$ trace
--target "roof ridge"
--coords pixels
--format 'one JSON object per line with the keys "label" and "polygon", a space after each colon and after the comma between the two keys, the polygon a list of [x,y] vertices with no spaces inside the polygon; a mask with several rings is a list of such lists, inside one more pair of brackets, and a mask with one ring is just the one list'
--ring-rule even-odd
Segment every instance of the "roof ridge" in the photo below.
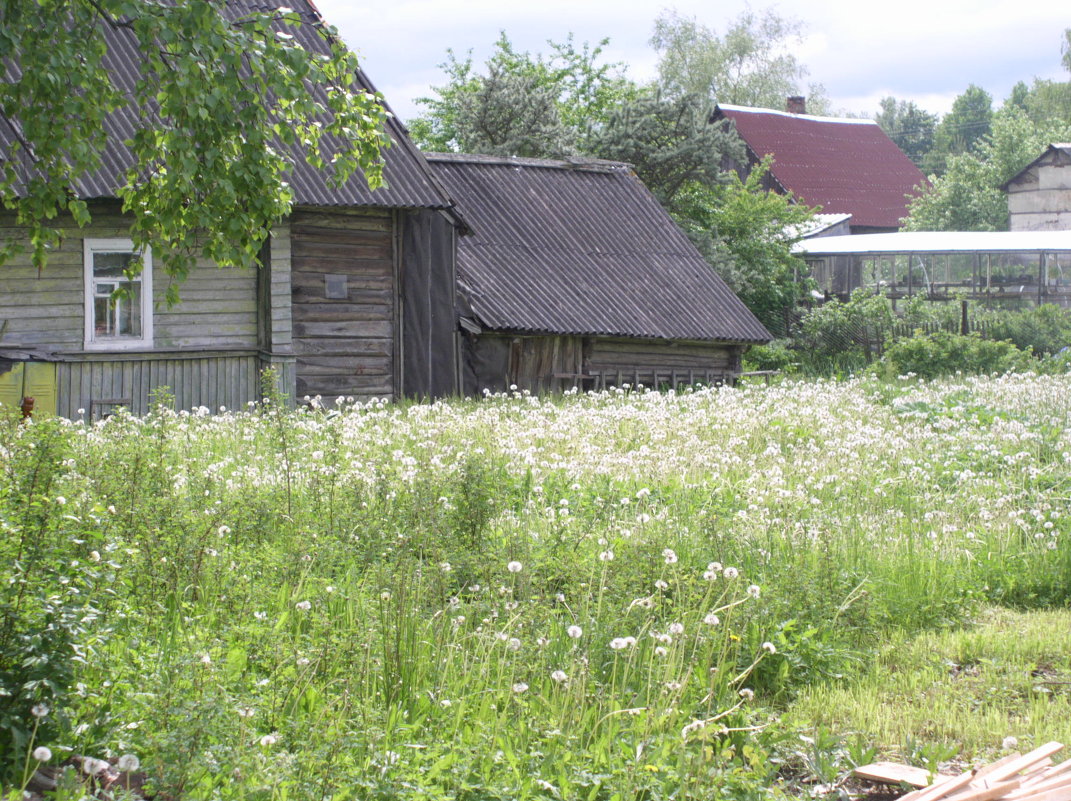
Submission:
{"label": "roof ridge", "polygon": [[868,118],[834,117],[812,115],[808,114],[799,114],[781,110],[742,106],[718,103],[717,108],[726,111],[776,115],[789,118],[806,120],[817,122],[843,124],[856,124],[879,125],[875,120]]}
{"label": "roof ridge", "polygon": [[579,170],[595,172],[613,172],[623,169],[632,170],[632,165],[626,162],[608,160],[585,157],[567,157],[563,159],[554,159],[538,158],[445,152],[429,152],[425,151],[423,155],[428,162],[444,162],[469,163],[489,165],[515,166],[570,170]]}

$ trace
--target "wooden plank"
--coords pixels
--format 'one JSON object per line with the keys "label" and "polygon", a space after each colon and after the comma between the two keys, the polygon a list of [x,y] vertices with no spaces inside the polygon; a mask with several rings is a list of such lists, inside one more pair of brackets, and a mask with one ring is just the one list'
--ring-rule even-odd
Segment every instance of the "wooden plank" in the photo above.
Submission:
{"label": "wooden plank", "polygon": [[362,323],[368,321],[390,320],[392,316],[389,304],[365,304],[342,302],[337,301],[333,303],[328,302],[312,303],[295,303],[293,307],[293,315],[296,322],[343,322]]}
{"label": "wooden plank", "polygon": [[307,337],[352,338],[356,336],[391,340],[393,327],[390,322],[382,321],[364,321],[358,326],[343,322],[329,322],[325,323],[307,322],[295,322],[293,328],[295,337]]}
{"label": "wooden plank", "polygon": [[1064,747],[1061,743],[1052,741],[1004,765],[988,774],[985,778],[989,784],[1002,781],[1033,766],[1056,753]]}
{"label": "wooden plank", "polygon": [[906,784],[920,788],[930,786],[930,772],[922,768],[892,762],[882,761],[855,768],[853,774],[858,777],[872,781],[887,784]]}
{"label": "wooden plank", "polygon": [[1037,776],[1030,775],[1024,782],[1024,788],[1045,780],[1051,777],[1059,775],[1071,771],[1071,758],[1065,761],[1049,767],[1044,768]]}
{"label": "wooden plank", "polygon": [[1009,795],[1009,799],[1022,799],[1037,793],[1046,792],[1061,788],[1071,788],[1071,774],[1065,773],[1061,775],[1051,776],[1036,783],[1028,785],[1026,782],[1022,783],[1021,789]]}
{"label": "wooden plank", "polygon": [[920,791],[914,801],[936,801],[952,794],[971,783],[976,773],[975,769],[972,769],[943,781],[938,780],[928,787]]}
{"label": "wooden plank", "polygon": [[991,801],[1005,796],[1020,787],[1020,781],[1016,780],[994,783],[990,786],[971,788],[963,792],[958,793],[950,798],[954,801]]}

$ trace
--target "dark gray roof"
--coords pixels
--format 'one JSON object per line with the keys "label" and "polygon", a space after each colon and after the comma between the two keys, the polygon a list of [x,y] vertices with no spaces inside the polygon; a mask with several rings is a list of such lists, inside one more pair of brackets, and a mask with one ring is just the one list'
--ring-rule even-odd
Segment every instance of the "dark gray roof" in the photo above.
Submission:
{"label": "dark gray roof", "polygon": [[[293,158],[294,166],[287,178],[293,188],[295,204],[325,206],[365,206],[427,208],[448,208],[453,204],[431,173],[421,154],[411,142],[401,124],[392,118],[387,129],[394,145],[384,151],[386,185],[374,191],[370,191],[362,175],[356,174],[342,187],[333,187],[328,182],[329,173],[312,168],[298,151]],[[81,180],[75,188],[80,197],[87,198],[113,198],[134,158],[124,143],[140,124],[137,109],[126,107],[111,115],[106,125],[108,137],[100,169]],[[105,62],[117,85],[131,92],[137,78],[140,60],[130,30],[102,26],[101,33],[107,39],[108,51]],[[285,28],[309,52],[328,53],[328,45],[314,28],[324,23],[315,7],[306,0],[285,3],[311,24]],[[254,11],[274,11],[279,4],[255,0],[228,0],[223,11],[229,18],[237,18]],[[0,147],[6,152],[13,135],[13,121],[0,117]],[[354,88],[376,91],[366,75],[360,72],[355,77]]]}
{"label": "dark gray roof", "polygon": [[770,334],[712,269],[626,164],[591,160],[554,161],[451,154],[425,154],[473,232],[458,241],[458,279],[476,318],[485,328],[510,331],[673,339],[766,342]]}

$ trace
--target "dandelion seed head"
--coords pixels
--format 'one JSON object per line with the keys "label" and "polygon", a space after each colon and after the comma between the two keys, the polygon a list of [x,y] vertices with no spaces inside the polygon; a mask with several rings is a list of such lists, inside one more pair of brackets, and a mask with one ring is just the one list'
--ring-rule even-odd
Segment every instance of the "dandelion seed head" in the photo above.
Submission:
{"label": "dandelion seed head", "polygon": [[120,756],[117,762],[117,769],[123,772],[132,772],[137,770],[140,766],[140,761],[136,755],[132,754],[125,754]]}
{"label": "dandelion seed head", "polygon": [[511,561],[507,564],[507,570],[512,573],[519,573],[524,568],[521,562],[515,560]]}
{"label": "dandelion seed head", "polygon": [[39,746],[33,750],[33,758],[39,762],[49,762],[52,758],[52,752],[47,746]]}
{"label": "dandelion seed head", "polygon": [[580,638],[583,634],[582,628],[578,625],[572,625],[567,628],[567,634],[570,638],[575,639]]}

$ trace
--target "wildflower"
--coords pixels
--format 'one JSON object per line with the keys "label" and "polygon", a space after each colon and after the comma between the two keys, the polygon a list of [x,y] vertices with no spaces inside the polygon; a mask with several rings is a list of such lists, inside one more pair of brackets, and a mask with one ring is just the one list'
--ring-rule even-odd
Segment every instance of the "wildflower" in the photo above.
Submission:
{"label": "wildflower", "polygon": [[260,745],[265,747],[269,747],[277,743],[278,739],[277,735],[273,734],[266,734],[260,738]]}
{"label": "wildflower", "polygon": [[440,567],[441,571],[445,573],[449,573],[452,569],[451,563],[443,561],[445,562],[440,563]]}
{"label": "wildflower", "polygon": [[709,613],[703,618],[703,622],[707,625],[712,626],[716,626],[720,624],[720,619],[717,615],[713,613]]}
{"label": "wildflower", "polygon": [[762,644],[762,649],[771,654],[776,654],[776,649],[775,645],[771,642],[767,641]]}
{"label": "wildflower", "polygon": [[758,585],[753,584],[748,587],[747,594],[753,598],[758,599],[761,591]]}
{"label": "wildflower", "polygon": [[599,560],[606,562],[613,561],[614,557],[614,552],[611,550],[604,550],[599,555]]}
{"label": "wildflower", "polygon": [[640,513],[636,518],[637,522],[643,525],[650,522],[651,518],[649,514],[645,513]]}
{"label": "wildflower", "polygon": [[105,760],[89,757],[84,757],[82,763],[82,771],[91,776],[95,776],[103,772],[108,769],[109,765]]}
{"label": "wildflower", "polygon": [[708,570],[703,573],[704,580],[709,581],[713,581],[717,579],[720,574],[718,571]]}
{"label": "wildflower", "polygon": [[244,718],[250,718],[255,714],[255,710],[252,707],[247,706],[238,708],[237,713],[239,717]]}
{"label": "wildflower", "polygon": [[512,691],[517,694],[521,694],[525,692],[529,689],[529,685],[524,682],[517,682],[512,685]]}
{"label": "wildflower", "polygon": [[683,634],[684,630],[683,624],[678,622],[670,623],[669,629],[669,633],[673,635],[679,635]]}
{"label": "wildflower", "polygon": [[442,699],[440,702],[440,706],[445,709],[452,707],[452,701],[449,699]]}
{"label": "wildflower", "polygon": [[558,683],[566,682],[567,678],[567,674],[563,671],[559,669],[552,672],[551,676],[552,680]]}
{"label": "wildflower", "polygon": [[38,746],[33,752],[33,758],[40,762],[48,762],[52,757],[52,753],[50,749],[44,746]]}
{"label": "wildflower", "polygon": [[391,593],[388,591],[384,591],[380,593],[380,600],[385,602],[391,600]]}
{"label": "wildflower", "polygon": [[680,690],[682,686],[680,682],[675,681],[671,681],[666,683],[666,687],[669,691],[674,692]]}
{"label": "wildflower", "polygon": [[721,572],[723,568],[721,562],[712,562],[707,565],[707,570],[719,573]]}
{"label": "wildflower", "polygon": [[226,525],[221,525],[217,531],[219,537],[223,537],[230,533],[231,533],[232,529]]}
{"label": "wildflower", "polygon": [[582,636],[583,632],[582,628],[578,625],[570,625],[567,630],[567,634],[570,638],[574,639],[578,639]]}
{"label": "wildflower", "polygon": [[625,638],[619,638],[613,638],[609,644],[611,649],[616,650],[621,650],[628,646]]}
{"label": "wildflower", "polygon": [[325,588],[325,592],[329,594],[333,594],[336,590],[337,589],[333,586],[330,585]]}
{"label": "wildflower", "polygon": [[654,650],[655,655],[661,657],[665,657],[668,653],[666,648],[662,646],[657,646]]}
{"label": "wildflower", "polygon": [[507,644],[507,648],[511,651],[515,652],[520,650],[521,646],[521,640],[515,637],[509,639]]}
{"label": "wildflower", "polygon": [[1018,746],[1018,741],[1016,737],[1012,736],[1006,736],[1002,741],[1002,749],[1007,750],[1012,750]]}
{"label": "wildflower", "polygon": [[50,709],[45,703],[38,703],[31,708],[31,712],[34,717],[43,718],[49,714]]}
{"label": "wildflower", "polygon": [[664,590],[668,588],[668,583],[661,579],[655,581],[655,587],[660,590]]}
{"label": "wildflower", "polygon": [[564,593],[559,592],[556,596],[556,601],[560,603],[564,603],[566,602],[566,598]]}
{"label": "wildflower", "polygon": [[723,574],[725,578],[731,580],[737,578],[739,575],[739,571],[734,567],[729,566],[724,569]]}
{"label": "wildflower", "polygon": [[299,666],[306,666],[310,663],[310,659],[306,657],[301,657],[297,659],[296,664]]}
{"label": "wildflower", "polygon": [[94,562],[101,562],[101,556],[99,552],[95,550],[92,550],[89,555],[90,560]]}
{"label": "wildflower", "polygon": [[267,617],[267,613],[263,611],[255,611],[253,614],[255,619],[260,620],[265,620]]}
{"label": "wildflower", "polygon": [[309,611],[311,608],[311,602],[307,600],[299,601],[295,606],[297,610],[304,611]]}
{"label": "wildflower", "polygon": [[118,759],[117,766],[118,769],[123,772],[132,772],[137,770],[140,766],[140,762],[137,756],[133,754],[124,754]]}
{"label": "wildflower", "polygon": [[211,656],[207,653],[203,653],[200,658],[201,663],[206,666],[210,666],[212,663]]}
{"label": "wildflower", "polygon": [[667,548],[662,551],[662,555],[666,564],[669,565],[675,564],[678,560],[676,553],[671,549]]}
{"label": "wildflower", "polygon": [[693,733],[700,730],[706,726],[706,721],[697,719],[686,725],[682,728],[681,735],[684,740]]}
{"label": "wildflower", "polygon": [[511,561],[507,565],[507,570],[512,573],[519,573],[523,567],[521,562],[515,560]]}
{"label": "wildflower", "polygon": [[745,701],[749,701],[753,700],[754,696],[754,691],[749,688],[742,688],[739,692],[739,696]]}

